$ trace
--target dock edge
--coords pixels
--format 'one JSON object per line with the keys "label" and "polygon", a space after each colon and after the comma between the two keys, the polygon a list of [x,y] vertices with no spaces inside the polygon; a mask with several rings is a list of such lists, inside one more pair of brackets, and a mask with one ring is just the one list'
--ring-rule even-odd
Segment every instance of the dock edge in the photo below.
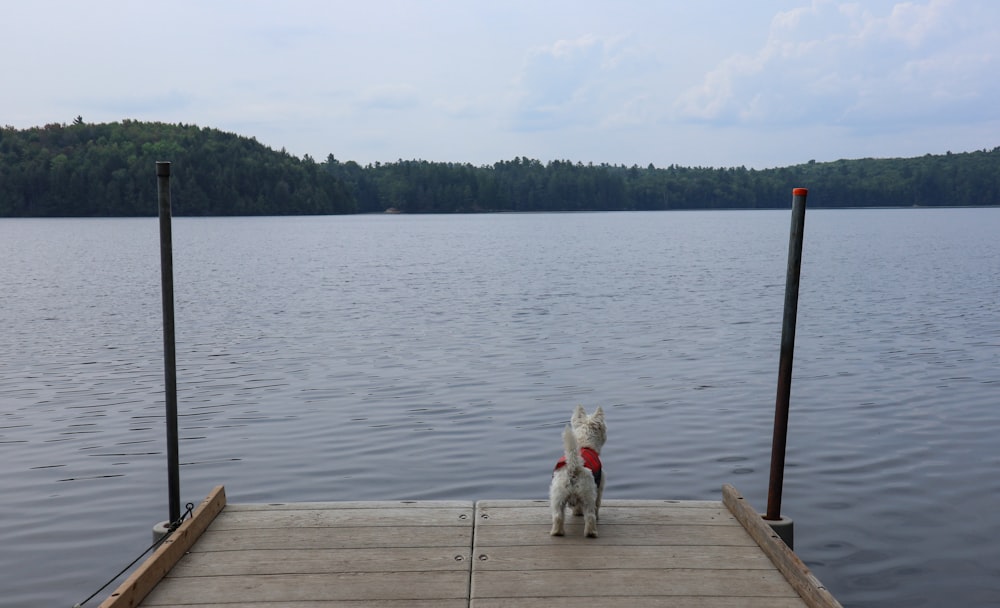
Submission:
{"label": "dock edge", "polygon": [[156,550],[147,560],[124,581],[105,601],[100,604],[99,608],[133,608],[139,605],[142,601],[190,548],[227,504],[224,486],[214,487],[205,500],[193,511],[191,517],[183,522]]}
{"label": "dock edge", "polygon": [[723,503],[751,536],[808,606],[812,608],[843,608],[826,587],[811,572],[798,556],[783,542],[777,532],[765,523],[761,515],[755,511],[733,485],[725,484],[722,489]]}

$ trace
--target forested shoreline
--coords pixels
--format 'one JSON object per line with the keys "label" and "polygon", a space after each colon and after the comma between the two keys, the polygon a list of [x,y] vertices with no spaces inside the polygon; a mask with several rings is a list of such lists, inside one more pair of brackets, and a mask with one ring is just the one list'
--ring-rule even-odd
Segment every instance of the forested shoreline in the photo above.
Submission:
{"label": "forested shoreline", "polygon": [[585,164],[566,160],[542,161],[521,157],[488,165],[405,160],[361,165],[353,161],[340,162],[332,153],[321,163],[307,155],[301,159],[263,145],[255,139],[193,125],[132,121],[91,124],[78,117],[74,122],[20,130],[9,126],[0,128],[0,217],[65,217],[148,216],[157,214],[155,161],[172,161],[171,188],[174,214],[193,216],[336,214],[383,212],[390,209],[403,213],[450,213],[787,208],[792,187],[809,187],[811,207],[928,206],[1000,205],[1000,149],[905,158],[816,161],[774,169],[630,166]]}

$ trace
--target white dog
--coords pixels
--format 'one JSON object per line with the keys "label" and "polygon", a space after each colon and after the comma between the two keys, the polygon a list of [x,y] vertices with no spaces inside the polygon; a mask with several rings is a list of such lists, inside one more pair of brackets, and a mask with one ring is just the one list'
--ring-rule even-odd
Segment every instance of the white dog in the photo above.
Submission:
{"label": "white dog", "polygon": [[550,505],[552,513],[552,524],[551,535],[560,536],[564,535],[564,519],[566,506],[572,507],[575,515],[584,515],[584,532],[587,537],[597,537],[597,520],[606,477],[602,473],[599,454],[606,440],[606,424],[602,408],[598,407],[593,415],[588,416],[582,406],[577,406],[570,423],[564,430],[563,437],[565,454],[556,465],[550,487]]}

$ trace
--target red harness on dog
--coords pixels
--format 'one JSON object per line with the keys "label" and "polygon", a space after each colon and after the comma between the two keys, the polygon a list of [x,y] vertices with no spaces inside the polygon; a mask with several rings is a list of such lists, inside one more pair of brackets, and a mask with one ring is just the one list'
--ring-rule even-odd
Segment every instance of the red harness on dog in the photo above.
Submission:
{"label": "red harness on dog", "polygon": [[[595,482],[599,488],[600,486],[602,465],[597,452],[590,448],[585,447],[579,450],[584,461],[584,467],[592,471]],[[562,456],[555,466],[555,471],[566,466],[566,457]]]}

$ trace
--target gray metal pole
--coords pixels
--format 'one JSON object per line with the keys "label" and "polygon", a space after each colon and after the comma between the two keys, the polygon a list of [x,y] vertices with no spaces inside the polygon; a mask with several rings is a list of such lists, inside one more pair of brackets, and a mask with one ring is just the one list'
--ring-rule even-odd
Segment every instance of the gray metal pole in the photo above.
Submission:
{"label": "gray metal pole", "polygon": [[808,190],[804,188],[794,188],[793,193],[792,216],[786,279],[786,285],[776,401],[768,502],[765,519],[770,520],[781,520],[781,503],[785,457],[795,333],[806,202]]}
{"label": "gray metal pole", "polygon": [[162,297],[166,408],[166,443],[168,466],[168,484],[169,522],[172,527],[181,518],[180,498],[176,370],[174,304],[172,250],[170,183],[170,162],[156,161],[156,170],[158,183]]}

